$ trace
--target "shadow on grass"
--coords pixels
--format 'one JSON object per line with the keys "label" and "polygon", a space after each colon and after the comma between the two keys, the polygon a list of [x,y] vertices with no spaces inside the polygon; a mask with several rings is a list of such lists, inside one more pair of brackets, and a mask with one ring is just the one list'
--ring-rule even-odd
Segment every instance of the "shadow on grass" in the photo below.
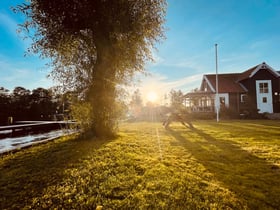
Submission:
{"label": "shadow on grass", "polygon": [[68,140],[59,140],[32,147],[18,152],[14,154],[2,155],[0,162],[0,209],[21,209],[25,206],[31,204],[33,198],[40,196],[45,188],[52,185],[59,185],[67,174],[64,173],[65,169],[69,168],[76,167],[82,159],[86,157],[89,153],[99,148],[103,145],[113,140],[114,139],[105,139],[101,140],[93,139],[86,139],[80,138],[76,139],[74,137]]}
{"label": "shadow on grass", "polygon": [[[244,150],[229,140],[225,141],[216,138],[198,129],[194,128],[192,129],[188,129],[184,131],[178,131],[170,129],[168,131],[172,136],[178,140],[180,145],[184,146],[187,150],[191,152],[194,157],[201,163],[228,189],[236,193],[236,195],[247,202],[250,209],[278,209],[280,205],[280,192],[279,188],[280,184],[279,169],[274,166]],[[191,139],[195,135],[199,136],[200,141]]]}

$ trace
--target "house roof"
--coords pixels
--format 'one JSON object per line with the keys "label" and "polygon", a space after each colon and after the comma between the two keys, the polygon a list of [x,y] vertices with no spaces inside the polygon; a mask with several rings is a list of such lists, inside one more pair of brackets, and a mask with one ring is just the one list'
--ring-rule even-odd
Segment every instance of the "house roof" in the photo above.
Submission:
{"label": "house roof", "polygon": [[250,78],[254,76],[259,70],[264,69],[268,70],[270,73],[277,77],[280,77],[280,76],[279,72],[276,71],[271,67],[264,62],[251,68],[247,70],[240,74],[240,75],[237,81],[242,81],[242,80]]}
{"label": "house roof", "polygon": [[255,70],[259,65],[257,65],[247,70],[242,73],[240,73],[238,78],[236,79],[239,81],[241,81],[250,77],[250,76]]}
{"label": "house roof", "polygon": [[[238,73],[234,73],[232,74],[218,74],[218,92],[221,93],[225,93],[242,92],[246,92],[246,90],[241,84],[237,82],[238,79],[240,74]],[[216,89],[216,74],[207,74],[209,75],[204,75],[207,82],[211,89],[212,89],[214,93]]]}
{"label": "house roof", "polygon": [[[264,62],[251,68],[241,73],[240,73],[218,74],[218,92],[221,93],[228,93],[247,92],[247,90],[240,82],[243,80],[253,77],[259,70],[264,69],[268,70],[270,73],[277,77],[280,77],[280,72],[275,70]],[[206,76],[205,74],[203,80],[205,80],[209,86],[212,92],[216,92],[216,74],[207,74]]]}

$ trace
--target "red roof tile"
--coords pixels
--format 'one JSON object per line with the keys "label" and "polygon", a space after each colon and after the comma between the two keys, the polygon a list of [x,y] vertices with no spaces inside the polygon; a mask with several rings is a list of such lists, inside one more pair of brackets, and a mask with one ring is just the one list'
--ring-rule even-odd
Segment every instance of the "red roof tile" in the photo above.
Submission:
{"label": "red roof tile", "polygon": [[242,73],[241,72],[238,78],[237,81],[241,81],[250,77],[251,73],[260,65],[257,65],[247,70]]}
{"label": "red roof tile", "polygon": [[[246,91],[237,81],[240,75],[240,73],[235,73],[231,74],[219,74],[218,77],[218,87],[219,93],[231,93],[242,92],[246,92]],[[209,75],[205,75],[205,76],[211,84],[214,89],[216,89],[216,74],[207,74]]]}

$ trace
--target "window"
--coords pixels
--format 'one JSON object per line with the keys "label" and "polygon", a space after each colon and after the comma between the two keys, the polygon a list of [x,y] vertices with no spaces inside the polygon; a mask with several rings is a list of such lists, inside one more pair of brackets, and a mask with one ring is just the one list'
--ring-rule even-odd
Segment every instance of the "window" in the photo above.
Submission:
{"label": "window", "polygon": [[208,90],[207,83],[205,81],[203,84],[203,88],[206,93]]}
{"label": "window", "polygon": [[225,97],[220,97],[220,105],[225,106]]}
{"label": "window", "polygon": [[243,103],[245,103],[247,100],[247,94],[241,94],[240,98],[240,102]]}
{"label": "window", "polygon": [[44,92],[40,92],[39,95],[41,98],[45,97],[45,96]]}
{"label": "window", "polygon": [[259,83],[259,92],[262,93],[268,93],[268,83]]}
{"label": "window", "polygon": [[267,97],[263,97],[262,99],[263,103],[267,103]]}

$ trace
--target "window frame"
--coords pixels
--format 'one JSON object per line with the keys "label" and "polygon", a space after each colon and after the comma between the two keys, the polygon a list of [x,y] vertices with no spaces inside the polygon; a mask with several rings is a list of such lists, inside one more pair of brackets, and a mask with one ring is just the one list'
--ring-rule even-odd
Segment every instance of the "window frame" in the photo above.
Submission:
{"label": "window frame", "polygon": [[262,93],[260,94],[264,93],[268,93],[268,82],[263,82],[259,83],[259,93]]}

